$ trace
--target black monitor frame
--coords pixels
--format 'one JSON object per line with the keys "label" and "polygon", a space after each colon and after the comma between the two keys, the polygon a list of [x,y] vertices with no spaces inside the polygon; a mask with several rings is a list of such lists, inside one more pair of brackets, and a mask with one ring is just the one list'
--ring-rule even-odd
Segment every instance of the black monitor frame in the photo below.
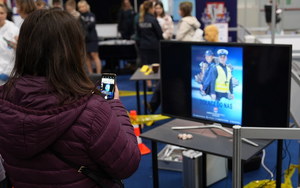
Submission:
{"label": "black monitor frame", "polygon": [[[292,45],[266,44],[230,43],[187,42],[171,41],[161,41],[160,46],[161,74],[161,88],[162,114],[176,118],[191,120],[206,123],[216,123],[209,120],[192,117],[191,112],[191,86],[190,82],[191,72],[191,46],[196,45],[207,46],[242,47],[244,51],[243,96],[243,104],[242,126],[261,127],[285,127],[289,126],[290,104],[291,64],[292,56]],[[231,128],[232,124],[220,123]],[[282,87],[282,92],[278,89],[278,84]],[[285,62],[287,64],[282,64],[278,61]],[[272,94],[272,89],[275,92]],[[265,63],[256,62],[261,61]]]}

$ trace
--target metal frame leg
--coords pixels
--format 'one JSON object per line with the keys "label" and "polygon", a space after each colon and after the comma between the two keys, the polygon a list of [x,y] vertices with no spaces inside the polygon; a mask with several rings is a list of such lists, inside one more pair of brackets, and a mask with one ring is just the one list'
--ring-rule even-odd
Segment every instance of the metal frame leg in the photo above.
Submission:
{"label": "metal frame leg", "polygon": [[203,157],[202,162],[202,178],[201,176],[202,181],[202,185],[199,186],[204,188],[207,187],[207,164],[206,166],[207,162],[207,154],[204,152],[201,153],[203,154],[202,157]]}
{"label": "metal frame leg", "polygon": [[277,162],[276,166],[277,164],[276,173],[276,188],[281,188],[281,184],[282,172],[282,156],[283,144],[283,140],[278,140],[277,143]]}
{"label": "metal frame leg", "polygon": [[153,141],[151,141],[152,149],[152,165],[153,181],[153,186],[154,188],[158,188],[159,187],[159,183],[158,168],[157,150],[157,145],[156,141],[151,140]]}
{"label": "metal frame leg", "polygon": [[147,91],[146,80],[143,80],[143,85],[144,99],[144,114],[147,115],[148,114],[147,111]]}
{"label": "metal frame leg", "polygon": [[241,188],[241,151],[241,126],[233,126],[233,158],[232,162],[233,176],[233,188]]}
{"label": "metal frame leg", "polygon": [[140,97],[139,90],[140,90],[139,86],[139,82],[137,79],[136,84],[136,92],[137,106],[137,113],[140,114],[141,114],[140,103]]}

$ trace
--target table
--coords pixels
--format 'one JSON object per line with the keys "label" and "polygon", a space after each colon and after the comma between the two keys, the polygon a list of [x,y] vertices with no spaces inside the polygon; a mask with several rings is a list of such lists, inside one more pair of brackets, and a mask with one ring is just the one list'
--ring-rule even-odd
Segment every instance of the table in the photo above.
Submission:
{"label": "table", "polygon": [[[159,183],[157,153],[157,142],[161,142],[191,149],[204,152],[204,153],[211,154],[228,158],[232,158],[233,154],[233,149],[232,136],[220,130],[212,128],[213,129],[203,129],[177,130],[172,130],[171,127],[178,126],[203,126],[204,124],[197,122],[179,119],[176,119],[171,121],[153,129],[141,134],[142,138],[150,139],[152,146],[152,156],[153,184],[155,188],[159,188]],[[260,146],[255,147],[246,143],[242,143],[243,151],[241,158],[242,160],[246,161],[248,160],[263,149],[273,141],[271,140],[252,140]],[[178,133],[191,133],[194,137],[190,140],[182,140],[178,139]],[[204,170],[202,179],[203,185],[206,185],[206,174]],[[206,169],[206,159],[205,155],[204,155],[203,166],[203,170]]]}
{"label": "table", "polygon": [[98,50],[100,58],[107,61],[107,66],[110,71],[114,71],[117,64],[118,64],[119,60],[136,60],[137,54],[135,45],[135,41],[131,40],[109,40],[105,41],[100,41],[98,44],[99,47]]}
{"label": "table", "polygon": [[160,68],[158,72],[159,73],[152,73],[148,75],[145,75],[142,71],[141,73],[140,68],[138,68],[130,78],[130,80],[136,81],[136,88],[137,106],[137,110],[138,114],[141,114],[140,102],[139,85],[139,81],[143,81],[143,85],[144,99],[144,114],[147,114],[147,105],[146,107],[147,99],[147,91],[146,80],[160,80]]}

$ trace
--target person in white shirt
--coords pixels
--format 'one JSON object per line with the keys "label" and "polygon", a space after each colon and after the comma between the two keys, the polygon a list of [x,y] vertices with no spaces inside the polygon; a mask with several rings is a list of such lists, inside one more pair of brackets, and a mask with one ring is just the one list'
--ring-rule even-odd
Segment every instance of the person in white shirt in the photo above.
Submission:
{"label": "person in white shirt", "polygon": [[7,16],[7,8],[4,4],[0,4],[0,54],[0,85],[4,84],[9,77],[14,65],[15,53],[16,44],[16,40],[19,34],[19,29],[13,22],[6,20]]}
{"label": "person in white shirt", "polygon": [[174,28],[174,24],[172,19],[171,16],[166,14],[164,10],[163,4],[160,0],[159,2],[155,3],[155,15],[162,29],[163,33],[163,38],[167,40],[172,39],[173,35]]}

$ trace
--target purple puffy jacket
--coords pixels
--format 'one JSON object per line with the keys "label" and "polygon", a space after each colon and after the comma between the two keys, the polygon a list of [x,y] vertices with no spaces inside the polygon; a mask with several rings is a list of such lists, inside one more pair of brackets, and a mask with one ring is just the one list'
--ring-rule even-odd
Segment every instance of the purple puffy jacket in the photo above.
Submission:
{"label": "purple puffy jacket", "polygon": [[[50,146],[55,151],[59,153],[67,159],[79,165],[83,165],[95,170],[101,169],[111,176],[119,179],[123,179],[128,177],[134,173],[138,167],[140,160],[140,153],[137,144],[137,140],[125,109],[119,100],[106,101],[101,96],[95,95],[84,97],[77,101],[71,104],[59,107],[57,98],[47,83],[46,79],[42,77],[25,76],[18,79],[12,92],[7,100],[0,99],[0,146],[0,153],[4,159],[4,166],[7,173],[15,188],[91,188],[98,187],[93,181],[70,166],[62,161],[49,150]],[[108,187],[118,187],[111,180],[103,179],[103,183]],[[0,87],[0,98],[3,92],[3,87]]]}

